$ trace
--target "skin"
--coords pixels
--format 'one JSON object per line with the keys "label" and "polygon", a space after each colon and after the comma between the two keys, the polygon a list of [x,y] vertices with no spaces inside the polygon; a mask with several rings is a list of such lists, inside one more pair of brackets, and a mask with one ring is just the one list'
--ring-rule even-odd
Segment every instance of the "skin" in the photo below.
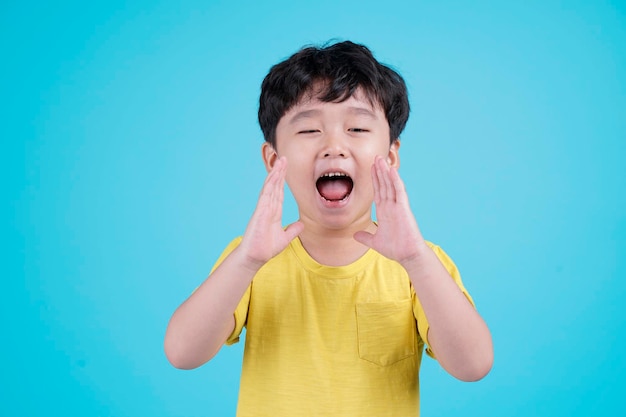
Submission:
{"label": "skin", "polygon": [[[205,363],[216,354],[234,328],[233,312],[257,271],[270,259],[279,254],[297,235],[309,254],[320,263],[335,266],[352,263],[370,248],[399,263],[406,269],[429,322],[428,341],[443,368],[458,379],[471,382],[482,378],[490,371],[493,361],[493,348],[490,332],[481,317],[464,296],[434,253],[425,243],[410,207],[408,197],[399,174],[399,141],[389,142],[389,126],[383,111],[358,93],[342,103],[325,103],[315,99],[306,100],[293,107],[280,119],[276,131],[276,145],[263,144],[262,155],[268,173],[255,210],[239,245],[195,292],[173,313],[165,337],[165,349],[168,359],[177,368],[192,369]],[[355,185],[346,202],[329,204],[318,193],[315,182],[322,173],[338,171],[349,174]],[[299,220],[283,229],[282,220],[283,190],[286,181],[299,206]],[[376,206],[378,226],[371,219],[372,201]]]}
{"label": "skin", "polygon": [[[388,121],[380,108],[375,108],[358,93],[346,101],[339,103],[326,103],[311,99],[295,106],[282,117],[277,126],[275,148],[267,143],[262,148],[263,157],[267,170],[271,171],[279,157],[286,158],[292,168],[286,171],[285,179],[298,205],[300,222],[304,225],[304,231],[299,236],[305,248],[312,257],[322,264],[336,266],[352,263],[367,251],[368,247],[354,240],[353,235],[359,231],[375,232],[376,227],[371,218],[371,210],[374,192],[371,174],[371,168],[376,156],[383,157],[390,166],[399,167],[399,141],[394,141],[390,146]],[[329,207],[320,196],[314,184],[324,172],[344,172],[352,178],[354,186],[347,202],[340,207]]]}

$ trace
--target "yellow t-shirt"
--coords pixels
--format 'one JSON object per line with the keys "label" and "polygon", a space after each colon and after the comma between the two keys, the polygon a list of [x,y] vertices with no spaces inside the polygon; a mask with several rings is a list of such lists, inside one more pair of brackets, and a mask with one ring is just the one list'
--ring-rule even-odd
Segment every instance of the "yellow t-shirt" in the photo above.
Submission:
{"label": "yellow t-shirt", "polygon": [[[427,342],[428,322],[403,266],[371,250],[349,266],[333,267],[321,265],[311,258],[296,237],[285,250],[272,259],[257,273],[235,312],[236,327],[226,344],[238,342],[242,329],[246,326],[245,347],[237,413],[238,417],[265,416],[359,416],[419,416],[419,385],[418,374],[423,348]],[[449,257],[437,246],[429,243],[456,283],[472,302],[461,281],[457,268]],[[242,240],[237,237],[226,249],[218,261],[217,266]]]}

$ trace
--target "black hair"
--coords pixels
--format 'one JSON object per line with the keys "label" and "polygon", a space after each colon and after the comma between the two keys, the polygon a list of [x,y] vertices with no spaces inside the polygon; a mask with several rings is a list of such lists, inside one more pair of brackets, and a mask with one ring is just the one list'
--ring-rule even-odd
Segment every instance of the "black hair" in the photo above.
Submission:
{"label": "black hair", "polygon": [[259,123],[266,141],[275,146],[276,128],[281,117],[302,99],[305,94],[310,94],[325,102],[341,102],[347,100],[360,88],[373,105],[378,105],[383,109],[390,127],[390,144],[398,139],[406,124],[410,110],[406,85],[401,75],[389,67],[378,62],[367,47],[347,41],[318,47],[314,46],[305,47],[284,61],[273,66],[262,83],[258,115]]}

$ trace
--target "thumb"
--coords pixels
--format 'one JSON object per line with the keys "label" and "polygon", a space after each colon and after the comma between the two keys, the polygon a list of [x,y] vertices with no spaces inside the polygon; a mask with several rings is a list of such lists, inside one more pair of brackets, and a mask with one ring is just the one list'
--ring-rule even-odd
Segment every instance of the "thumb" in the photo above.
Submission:
{"label": "thumb", "polygon": [[364,231],[357,231],[353,236],[356,241],[365,245],[371,248],[373,243],[374,235],[368,232]]}
{"label": "thumb", "polygon": [[298,221],[296,221],[288,226],[285,230],[285,233],[287,237],[289,242],[291,241],[297,236],[304,230],[304,226],[302,222]]}

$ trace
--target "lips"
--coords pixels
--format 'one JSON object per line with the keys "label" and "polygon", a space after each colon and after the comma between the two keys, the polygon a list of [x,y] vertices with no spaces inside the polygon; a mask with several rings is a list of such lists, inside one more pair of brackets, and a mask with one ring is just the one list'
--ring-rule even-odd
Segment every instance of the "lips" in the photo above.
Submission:
{"label": "lips", "polygon": [[340,171],[330,171],[321,175],[316,182],[316,187],[321,197],[325,200],[331,202],[338,202],[347,199],[353,188],[353,179],[347,174]]}

